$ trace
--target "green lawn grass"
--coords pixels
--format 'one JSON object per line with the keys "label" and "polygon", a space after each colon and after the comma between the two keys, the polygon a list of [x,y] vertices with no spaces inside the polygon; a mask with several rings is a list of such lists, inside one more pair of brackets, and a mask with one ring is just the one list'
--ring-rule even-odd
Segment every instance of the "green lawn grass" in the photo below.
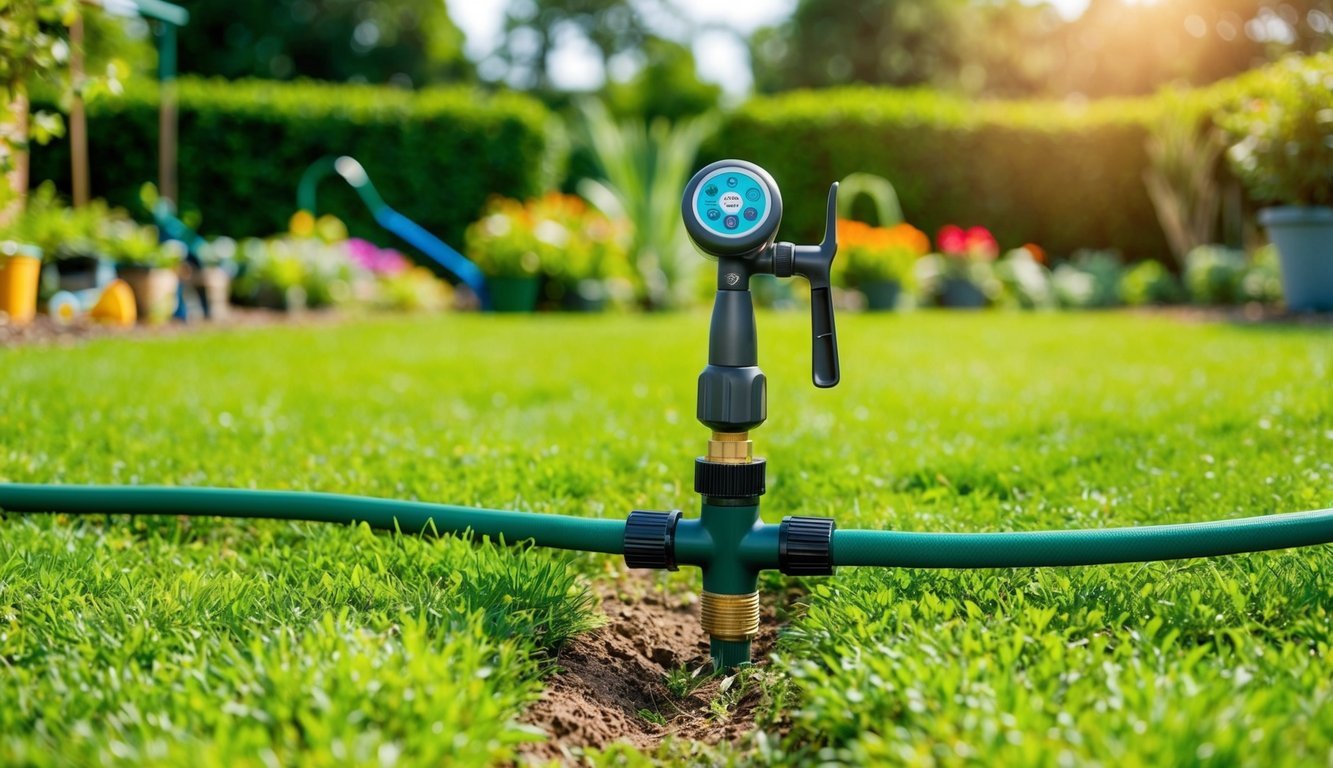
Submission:
{"label": "green lawn grass", "polygon": [[[9,516],[0,522],[0,763],[240,764],[481,763],[507,759],[527,731],[513,722],[540,689],[544,650],[596,620],[584,579],[617,578],[617,558],[550,555],[373,534],[364,529],[274,522]],[[706,314],[666,316],[401,318],[0,351],[0,481],[182,484],[332,491],[620,518],[631,509],[696,508],[690,469],[708,434],[694,420],[694,380],[705,359]],[[1210,325],[1131,315],[919,315],[841,317],[843,385],[825,392],[809,385],[809,320],[802,313],[760,317],[761,361],[770,379],[769,422],[753,435],[770,468],[763,516],[836,515],[841,526],[933,530],[1033,529],[1179,522],[1333,506],[1333,336],[1327,329]],[[761,723],[768,735],[705,760],[1021,764],[1333,764],[1333,547],[1207,561],[1069,569],[945,572],[844,569],[833,579],[811,579],[762,684],[773,704]]]}

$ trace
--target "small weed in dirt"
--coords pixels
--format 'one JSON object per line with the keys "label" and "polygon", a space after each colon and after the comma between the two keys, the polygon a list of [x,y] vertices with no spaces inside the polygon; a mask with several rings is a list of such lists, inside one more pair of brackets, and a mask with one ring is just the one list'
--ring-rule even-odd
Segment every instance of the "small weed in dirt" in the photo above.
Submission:
{"label": "small weed in dirt", "polygon": [[686,698],[702,685],[712,678],[713,674],[709,666],[700,666],[692,670],[686,665],[682,665],[671,670],[666,677],[665,681],[666,687],[673,697],[680,699]]}

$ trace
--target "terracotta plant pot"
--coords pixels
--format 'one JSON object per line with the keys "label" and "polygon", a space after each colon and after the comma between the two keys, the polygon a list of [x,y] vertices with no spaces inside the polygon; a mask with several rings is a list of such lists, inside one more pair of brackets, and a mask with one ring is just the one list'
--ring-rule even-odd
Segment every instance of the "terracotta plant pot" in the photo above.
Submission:
{"label": "terracotta plant pot", "polygon": [[155,268],[127,265],[118,265],[117,270],[118,274],[130,287],[134,295],[140,319],[152,322],[162,322],[176,310],[179,279],[174,269],[164,268]]}
{"label": "terracotta plant pot", "polygon": [[41,251],[33,246],[6,242],[0,244],[0,311],[6,315],[9,323],[20,326],[29,324],[35,315],[37,297],[40,279]]}

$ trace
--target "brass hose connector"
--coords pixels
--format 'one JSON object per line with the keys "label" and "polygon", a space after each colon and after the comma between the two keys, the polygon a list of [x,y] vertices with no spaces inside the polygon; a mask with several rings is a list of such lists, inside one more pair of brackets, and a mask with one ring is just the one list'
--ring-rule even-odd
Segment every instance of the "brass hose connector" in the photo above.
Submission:
{"label": "brass hose connector", "polygon": [[742,595],[724,595],[703,591],[701,598],[701,624],[706,633],[716,639],[728,641],[742,641],[749,640],[757,634],[759,622],[759,595],[758,591]]}
{"label": "brass hose connector", "polygon": [[748,436],[748,432],[732,433],[713,432],[712,437],[708,443],[708,449],[706,460],[713,463],[736,464],[743,464],[750,463],[753,458],[753,443]]}

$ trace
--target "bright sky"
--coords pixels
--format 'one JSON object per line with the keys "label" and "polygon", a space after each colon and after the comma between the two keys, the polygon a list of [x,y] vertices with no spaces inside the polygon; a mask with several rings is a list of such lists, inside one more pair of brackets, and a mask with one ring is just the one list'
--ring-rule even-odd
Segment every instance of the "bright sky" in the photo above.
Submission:
{"label": "bright sky", "polygon": [[[744,45],[735,35],[721,30],[705,30],[691,39],[701,80],[721,84],[729,95],[738,97],[748,93],[752,83],[748,54]],[[729,2],[714,0],[673,0],[686,19],[695,25],[721,25],[747,36],[757,28],[776,23],[789,16],[797,0],[736,0]],[[446,0],[451,17],[467,36],[466,51],[471,58],[478,60],[494,49],[500,39],[506,0]],[[604,76],[599,60],[591,46],[583,47],[570,43],[557,46],[551,58],[551,75],[558,87],[574,90],[593,89],[602,83]],[[1087,4],[1087,0],[1049,0],[1066,17],[1078,16]],[[667,37],[679,37],[671,27],[679,28],[679,19],[650,20]]]}

